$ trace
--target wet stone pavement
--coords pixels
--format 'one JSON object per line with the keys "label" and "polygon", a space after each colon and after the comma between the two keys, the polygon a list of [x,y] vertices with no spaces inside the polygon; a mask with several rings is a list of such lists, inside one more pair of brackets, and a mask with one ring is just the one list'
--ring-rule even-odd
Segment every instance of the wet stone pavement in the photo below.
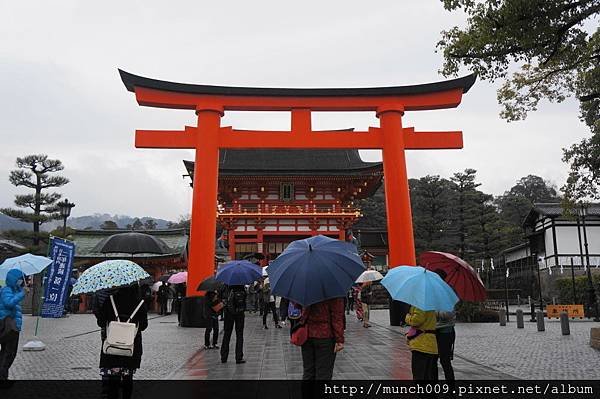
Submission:
{"label": "wet stone pavement", "polygon": [[[143,334],[144,350],[141,369],[135,374],[137,379],[300,379],[302,374],[301,350],[289,343],[289,327],[275,329],[270,319],[268,331],[262,328],[262,318],[255,314],[247,314],[244,337],[244,357],[247,363],[238,365],[234,361],[235,332],[231,338],[229,363],[221,364],[219,350],[202,350],[204,329],[178,327],[176,316],[151,316],[148,330]],[[548,322],[546,333],[537,333],[533,322],[523,330],[517,330],[514,324],[501,328],[495,324],[457,324],[457,338],[454,365],[457,379],[467,379],[600,378],[600,371],[596,366],[600,360],[600,352],[588,347],[589,328],[599,323],[571,323],[571,336],[562,337],[555,323]],[[100,350],[99,331],[92,315],[72,315],[68,318],[40,320],[39,338],[48,345],[44,352],[19,352],[11,371],[11,379],[98,379],[98,366]],[[406,346],[403,328],[389,326],[387,311],[372,311],[372,328],[364,329],[353,314],[348,315],[345,349],[337,356],[334,373],[334,379],[411,379],[410,352]],[[35,318],[26,315],[24,328],[20,342],[21,346],[33,337]],[[438,375],[443,378],[442,369]]]}

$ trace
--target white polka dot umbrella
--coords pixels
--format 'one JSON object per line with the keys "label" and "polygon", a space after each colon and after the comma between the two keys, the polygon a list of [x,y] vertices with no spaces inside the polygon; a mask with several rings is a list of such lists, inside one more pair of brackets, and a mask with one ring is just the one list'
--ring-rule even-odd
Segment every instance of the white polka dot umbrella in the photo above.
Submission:
{"label": "white polka dot umbrella", "polygon": [[91,267],[81,274],[74,286],[71,295],[75,295],[96,292],[100,290],[130,285],[151,276],[140,267],[140,266],[133,262],[126,260],[107,260]]}

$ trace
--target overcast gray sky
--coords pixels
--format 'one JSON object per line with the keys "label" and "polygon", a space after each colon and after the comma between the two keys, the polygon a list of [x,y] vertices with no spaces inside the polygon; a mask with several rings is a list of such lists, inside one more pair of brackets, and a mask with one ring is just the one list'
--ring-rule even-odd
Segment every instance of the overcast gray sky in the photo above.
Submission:
{"label": "overcast gray sky", "polygon": [[[276,87],[359,87],[415,84],[441,80],[442,56],[434,51],[442,30],[464,22],[462,14],[446,12],[439,0],[387,1],[234,1],[210,2],[187,1],[0,1],[0,207],[11,206],[16,192],[25,192],[10,185],[7,178],[17,156],[41,152],[62,160],[71,183],[58,190],[77,204],[73,216],[102,212],[175,219],[190,212],[191,193],[181,159],[193,159],[192,150],[140,150],[134,147],[134,129],[179,129],[196,123],[194,112],[139,107],[120,81],[117,68],[151,78],[201,84]],[[408,173],[413,178],[435,173],[445,177],[469,167],[477,169],[482,191],[500,195],[523,176],[534,173],[562,186],[568,169],[561,161],[561,150],[590,133],[578,119],[578,105],[572,100],[559,105],[545,103],[525,121],[509,124],[499,119],[495,85],[478,80],[457,109],[406,113],[403,124],[422,130],[463,130],[464,150],[413,151],[408,154]],[[222,123],[242,128],[285,128],[290,118],[284,115],[247,115],[227,114]],[[379,126],[374,114],[354,115],[315,115],[314,128],[335,128]],[[360,152],[366,160],[380,160],[380,154],[372,151]]]}

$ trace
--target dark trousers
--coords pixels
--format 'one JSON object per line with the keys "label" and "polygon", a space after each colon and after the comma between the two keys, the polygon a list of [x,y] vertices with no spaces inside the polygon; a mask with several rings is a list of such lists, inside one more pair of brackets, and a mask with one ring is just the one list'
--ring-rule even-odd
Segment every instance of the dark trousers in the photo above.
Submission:
{"label": "dark trousers", "polygon": [[5,344],[1,344],[0,355],[0,381],[8,379],[9,370],[14,361],[17,354],[18,348],[19,338],[19,334],[15,334],[14,336],[9,339]]}
{"label": "dark trousers", "polygon": [[303,380],[313,380],[328,381],[332,379],[333,372],[336,355],[334,351],[335,345],[335,340],[332,338],[309,338],[301,348],[303,364]]}
{"label": "dark trousers", "polygon": [[244,313],[238,314],[232,314],[228,311],[224,311],[224,333],[221,348],[221,361],[227,361],[229,350],[229,344],[234,327],[235,327],[236,337],[235,360],[239,361],[243,359],[243,334],[245,317]]}
{"label": "dark trousers", "polygon": [[213,332],[213,336],[212,343],[213,346],[217,344],[218,340],[219,329],[218,316],[215,314],[214,316],[210,316],[208,319],[208,324],[205,330],[205,337],[204,335],[205,342],[205,346],[210,346],[210,335],[211,331]]}
{"label": "dark trousers", "polygon": [[164,300],[160,300],[160,305],[159,314],[162,315],[166,315],[167,313],[167,303],[166,299]]}
{"label": "dark trousers", "polygon": [[443,369],[446,382],[447,381],[455,381],[454,371],[451,362],[453,358],[453,353],[455,338],[455,331],[453,330],[447,333],[446,332],[442,333],[438,331],[436,335],[439,355],[439,360]]}
{"label": "dark trousers", "polygon": [[131,398],[133,389],[133,375],[127,376],[112,375],[110,376],[102,376],[102,396],[100,396],[104,399],[120,399],[119,393],[120,389],[122,392],[122,399],[127,399]]}
{"label": "dark trousers", "polygon": [[412,353],[412,368],[413,380],[418,381],[437,381],[438,379],[437,361],[438,357],[437,355],[425,353],[413,350]]}
{"label": "dark trousers", "polygon": [[275,302],[266,302],[265,301],[262,315],[263,317],[263,325],[266,325],[266,320],[269,313],[270,312],[274,313],[273,314],[273,320],[275,324],[279,324],[279,319],[277,311]]}

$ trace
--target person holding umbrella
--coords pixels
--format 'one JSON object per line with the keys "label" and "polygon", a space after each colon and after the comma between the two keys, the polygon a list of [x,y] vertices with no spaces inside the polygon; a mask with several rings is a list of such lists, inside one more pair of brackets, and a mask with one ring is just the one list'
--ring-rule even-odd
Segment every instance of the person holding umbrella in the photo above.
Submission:
{"label": "person holding umbrella", "polygon": [[[279,295],[303,307],[302,315],[292,328],[292,342],[301,346],[303,363],[303,380],[309,381],[320,380],[331,380],[337,353],[344,349],[344,298],[347,291],[365,269],[354,245],[320,235],[306,239],[294,241],[283,252],[267,269],[271,283],[271,290],[274,295]],[[303,339],[295,339],[302,335]]]}
{"label": "person holding umbrella", "polygon": [[119,386],[122,390],[122,398],[126,399],[131,397],[133,390],[133,376],[140,367],[143,349],[142,342],[142,333],[148,326],[147,307],[142,298],[140,287],[136,285],[117,288],[107,292],[109,296],[95,312],[97,324],[101,329],[101,339],[103,344],[106,339],[107,329],[110,323],[117,320],[110,296],[118,312],[119,320],[127,320],[134,312],[137,306],[143,301],[142,305],[132,317],[131,322],[137,324],[137,333],[135,337],[133,355],[132,357],[109,355],[101,351],[99,367],[102,378],[102,393],[106,398],[119,398]]}
{"label": "person holding umbrella", "polygon": [[438,350],[435,332],[436,326],[436,311],[452,311],[458,300],[456,293],[439,275],[419,266],[401,266],[390,269],[381,283],[388,291],[394,300],[401,301],[411,305],[409,313],[405,316],[405,322],[411,327],[406,336],[412,355],[411,366],[414,380],[437,380],[437,366]]}
{"label": "person holding umbrella", "polygon": [[239,261],[230,261],[223,265],[218,271],[215,280],[219,281],[227,285],[224,312],[224,333],[220,351],[222,363],[226,363],[228,359],[230,339],[234,328],[236,333],[236,345],[235,354],[236,364],[242,364],[246,362],[243,358],[243,334],[245,318],[246,302],[246,295],[245,285],[250,284],[259,279],[262,275],[262,269],[254,264],[246,260]]}
{"label": "person holding umbrella", "polygon": [[[422,252],[419,258],[420,263],[427,269],[435,272],[450,286],[461,300],[472,302],[480,302],[486,300],[486,292],[485,287],[478,274],[466,261],[452,254],[441,252],[432,251]],[[455,334],[454,328],[456,316],[454,310],[451,309],[444,312],[438,310],[437,317],[436,335],[439,353],[439,358],[447,381],[454,382],[454,374],[451,362],[453,357]]]}
{"label": "person holding umbrella", "polygon": [[[102,379],[102,396],[113,399],[119,397],[119,389],[122,388],[122,399],[130,399],[133,389],[133,374],[140,368],[142,352],[142,332],[148,327],[147,308],[142,296],[139,282],[151,276],[138,265],[128,260],[108,260],[91,267],[84,272],[74,285],[71,295],[93,293],[95,298],[94,312],[98,325],[101,329],[101,353],[99,366]],[[104,344],[107,339],[108,330],[112,321],[126,321],[136,324],[137,331],[134,338],[132,356],[124,356],[105,353],[106,349]]]}
{"label": "person holding umbrella", "polygon": [[367,328],[372,326],[369,324],[370,306],[372,300],[373,294],[371,285],[373,281],[377,281],[383,279],[383,275],[376,270],[368,269],[362,273],[356,281],[357,283],[362,284],[360,292],[360,299],[362,303],[363,315],[363,327]]}
{"label": "person holding umbrella", "polygon": [[[218,316],[224,306],[219,294],[219,290],[223,284],[211,276],[201,282],[197,289],[199,291],[206,291],[204,306],[205,315],[208,320],[208,324],[205,330],[205,337],[204,350],[212,349],[216,349],[220,348],[217,344],[218,340],[219,330]],[[213,333],[212,346],[211,343],[210,336],[211,330]]]}
{"label": "person holding umbrella", "polygon": [[22,318],[21,303],[25,295],[25,277],[22,271],[18,269],[10,269],[6,275],[5,280],[5,287],[0,288],[0,325],[6,329],[6,335],[0,345],[0,385],[6,385],[9,374],[9,370],[15,359],[17,354],[18,348],[19,337],[22,326]]}

